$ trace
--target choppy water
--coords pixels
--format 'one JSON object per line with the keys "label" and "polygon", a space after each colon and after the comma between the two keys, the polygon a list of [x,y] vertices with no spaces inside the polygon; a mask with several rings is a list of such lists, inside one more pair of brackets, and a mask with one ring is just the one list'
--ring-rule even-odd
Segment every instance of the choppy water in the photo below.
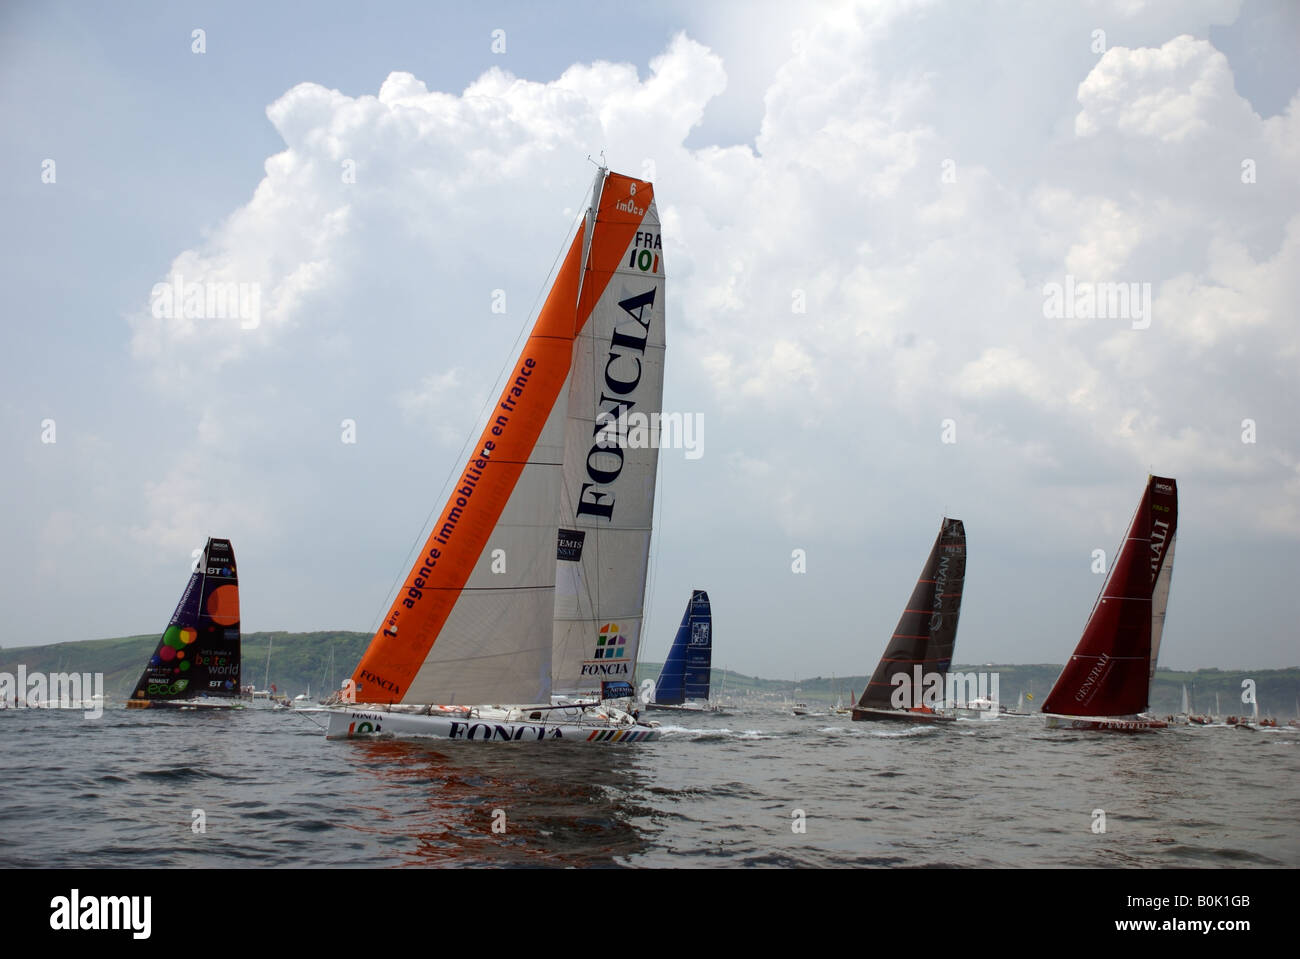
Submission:
{"label": "choppy water", "polygon": [[[306,715],[258,710],[216,713],[109,708],[98,721],[67,711],[0,710],[0,866],[388,866],[392,865],[721,866],[1300,866],[1300,834],[1294,817],[1300,792],[1300,731],[1179,728],[1132,736],[1045,730],[1037,719],[916,727],[850,722],[847,717],[784,715],[774,707],[668,725],[664,741],[627,747],[555,743],[328,742]],[[1104,810],[1106,832],[1094,833],[1094,810]],[[204,811],[206,832],[194,832],[194,810]]]}

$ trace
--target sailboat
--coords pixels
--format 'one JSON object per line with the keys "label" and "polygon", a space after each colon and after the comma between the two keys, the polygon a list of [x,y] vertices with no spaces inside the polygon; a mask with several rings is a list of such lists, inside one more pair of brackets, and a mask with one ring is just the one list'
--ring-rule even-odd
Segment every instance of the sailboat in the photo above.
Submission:
{"label": "sailboat", "polygon": [[657,711],[708,712],[716,711],[708,703],[711,679],[712,627],[711,607],[707,592],[698,589],[692,591],[680,625],[655,685],[653,699],[645,705],[647,709]]}
{"label": "sailboat", "polygon": [[281,709],[288,708],[286,699],[282,697],[275,685],[270,683],[269,677],[273,646],[273,634],[268,634],[268,644],[265,665],[263,688],[258,689],[254,686],[248,687],[247,694],[254,708],[263,709]]}
{"label": "sailboat", "polygon": [[1171,583],[1177,526],[1177,490],[1175,480],[1151,475],[1121,547],[1075,650],[1042,706],[1048,728],[1132,731],[1167,727],[1166,722],[1144,715],[1156,666]]}
{"label": "sailboat", "polygon": [[734,703],[727,701],[726,684],[727,674],[728,670],[724,667],[722,671],[722,679],[717,702],[712,703],[712,710],[716,716],[730,716],[737,707]]}
{"label": "sailboat", "polygon": [[229,540],[209,538],[174,612],[129,699],[126,708],[174,707],[181,708],[240,708],[241,646],[238,581],[234,554]]}
{"label": "sailboat", "polygon": [[[831,715],[851,715],[851,706],[845,704],[842,693],[838,692],[836,688],[834,675],[832,673],[831,682],[831,690],[833,695],[835,695],[835,703],[831,710]],[[851,689],[850,702],[852,702],[852,691]]]}
{"label": "sailboat", "polygon": [[1179,712],[1171,719],[1175,724],[1182,725],[1186,725],[1190,723],[1191,717],[1190,705],[1188,691],[1185,682],[1182,686],[1180,707]]}
{"label": "sailboat", "polygon": [[956,720],[954,715],[938,712],[934,707],[944,700],[944,682],[954,650],[966,564],[966,537],[961,520],[944,517],[938,534],[912,594],[869,684],[851,714],[854,720],[895,720],[930,723]]}
{"label": "sailboat", "polygon": [[382,734],[487,741],[645,742],[661,736],[656,724],[640,721],[633,701],[651,533],[663,380],[665,277],[660,226],[652,184],[599,168],[586,211],[521,353],[456,485],[391,607],[352,675],[349,704],[331,710],[327,735],[336,738]]}

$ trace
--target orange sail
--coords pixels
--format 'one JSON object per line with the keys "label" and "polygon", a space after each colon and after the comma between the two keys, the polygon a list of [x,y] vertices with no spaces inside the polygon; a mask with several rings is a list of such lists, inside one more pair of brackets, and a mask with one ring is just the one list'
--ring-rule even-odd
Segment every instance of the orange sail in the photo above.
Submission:
{"label": "orange sail", "polygon": [[[573,240],[545,302],[481,436],[394,603],[352,676],[358,703],[485,704],[546,702],[550,695],[558,518],[564,472],[565,432],[575,341],[591,315],[578,305],[599,302],[621,258],[626,256],[654,194],[650,184],[602,171],[597,183],[598,202]],[[630,190],[644,199],[639,205],[624,204]]]}

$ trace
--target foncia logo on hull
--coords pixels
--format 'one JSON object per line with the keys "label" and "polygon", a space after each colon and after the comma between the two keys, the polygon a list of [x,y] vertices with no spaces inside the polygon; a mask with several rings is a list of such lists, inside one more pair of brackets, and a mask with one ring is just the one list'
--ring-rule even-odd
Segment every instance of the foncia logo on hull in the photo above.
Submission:
{"label": "foncia logo on hull", "polygon": [[627,637],[620,632],[619,624],[607,623],[601,626],[592,660],[585,662],[582,667],[582,676],[625,676],[629,674],[629,662],[626,656]]}

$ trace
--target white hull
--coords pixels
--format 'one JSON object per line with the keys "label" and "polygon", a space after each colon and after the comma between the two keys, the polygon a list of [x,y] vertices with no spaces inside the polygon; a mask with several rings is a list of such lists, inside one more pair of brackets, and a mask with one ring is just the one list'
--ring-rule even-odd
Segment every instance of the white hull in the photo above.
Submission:
{"label": "white hull", "polygon": [[999,719],[1001,715],[996,708],[992,709],[984,708],[960,707],[956,707],[953,711],[957,718],[962,720],[981,721],[991,721]]}
{"label": "white hull", "polygon": [[620,710],[604,707],[549,709],[538,707],[422,707],[413,712],[389,707],[367,707],[330,708],[327,738],[412,737],[453,740],[534,742],[555,741],[634,743],[657,740],[662,735],[656,725],[644,725]]}
{"label": "white hull", "polygon": [[1043,714],[1046,728],[1053,729],[1057,728],[1083,730],[1133,732],[1165,728],[1169,725],[1164,721],[1141,716],[1115,717],[1101,717],[1067,716],[1052,714]]}
{"label": "white hull", "polygon": [[160,708],[190,710],[226,710],[246,708],[246,701],[235,698],[202,697],[188,700],[140,700],[132,699],[127,702],[127,708]]}
{"label": "white hull", "polygon": [[642,707],[648,711],[659,711],[700,714],[715,715],[730,715],[727,711],[733,707],[716,704],[697,702],[690,702],[677,705],[671,705],[651,703],[646,704]]}

